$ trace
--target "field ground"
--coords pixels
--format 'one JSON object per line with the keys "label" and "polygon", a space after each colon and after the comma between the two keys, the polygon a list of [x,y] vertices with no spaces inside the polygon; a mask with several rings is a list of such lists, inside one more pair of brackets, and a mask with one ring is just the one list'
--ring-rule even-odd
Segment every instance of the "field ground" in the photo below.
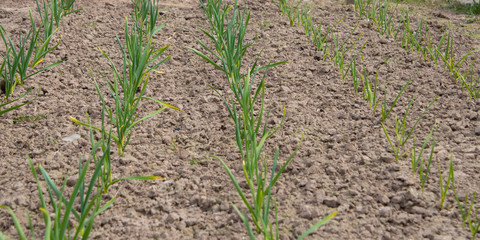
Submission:
{"label": "field ground", "polygon": [[[279,145],[282,162],[295,148],[304,133],[304,140],[299,151],[273,190],[278,202],[282,239],[294,239],[319,219],[336,210],[338,214],[333,220],[315,232],[309,239],[471,239],[470,231],[461,227],[461,219],[453,194],[449,190],[444,209],[440,210],[438,167],[446,173],[451,153],[455,170],[455,185],[460,199],[480,189],[480,100],[471,100],[468,93],[443,69],[413,52],[402,49],[399,43],[381,36],[366,19],[360,18],[352,6],[337,2],[311,0],[316,7],[312,14],[316,23],[332,24],[344,18],[334,30],[343,40],[358,23],[355,36],[363,33],[360,42],[368,41],[363,52],[367,71],[373,78],[377,69],[381,100],[387,91],[387,101],[392,102],[398,92],[410,78],[412,83],[401,97],[392,113],[401,117],[412,96],[417,95],[409,114],[409,126],[438,94],[438,99],[416,127],[417,145],[424,141],[436,120],[438,124],[435,153],[430,174],[423,194],[418,176],[412,177],[411,160],[408,154],[396,163],[379,121],[380,111],[373,112],[359,94],[357,98],[349,77],[343,82],[337,67],[327,60],[323,61],[300,27],[292,26],[270,0],[243,0],[238,3],[249,8],[252,15],[246,40],[255,40],[254,45],[247,53],[249,67],[258,51],[263,50],[260,60],[262,66],[271,60],[289,62],[268,71],[266,78],[267,106],[271,111],[269,124],[279,123],[284,106],[288,111],[285,124],[267,146],[269,155]],[[162,7],[172,6],[162,14],[160,22],[168,22],[155,39],[156,46],[172,45],[166,52],[173,57],[159,68],[165,73],[153,73],[146,94],[179,107],[182,111],[168,110],[142,123],[135,129],[125,157],[115,157],[112,162],[114,176],[153,175],[165,177],[165,181],[133,181],[120,183],[110,189],[107,198],[118,196],[114,206],[97,218],[92,239],[247,239],[244,225],[230,204],[243,205],[220,162],[209,155],[214,154],[223,158],[239,178],[243,174],[234,140],[233,125],[223,104],[207,83],[228,94],[224,75],[185,47],[201,48],[195,38],[206,39],[200,29],[208,27],[203,11],[196,0],[162,2]],[[67,172],[75,176],[79,157],[87,157],[90,150],[88,130],[71,122],[69,116],[84,120],[86,111],[98,125],[101,105],[92,80],[87,71],[110,73],[110,67],[97,46],[116,59],[121,54],[114,39],[114,35],[125,36],[121,26],[133,7],[129,0],[77,0],[76,6],[84,10],[64,18],[59,31],[63,42],[46,60],[52,62],[68,57],[66,62],[27,81],[24,87],[18,87],[18,94],[29,86],[42,87],[41,95],[32,103],[2,116],[0,120],[0,205],[12,206],[22,222],[26,223],[25,211],[40,217],[37,189],[26,160],[27,152],[35,164],[41,164],[58,184]],[[480,49],[480,24],[469,16],[457,14],[445,9],[414,6],[414,12],[425,17],[432,31],[432,38],[439,40],[449,21],[458,28],[455,37],[455,54],[464,54],[473,48]],[[0,23],[11,35],[29,27],[28,8],[34,8],[34,1],[3,0],[0,6]],[[0,211],[0,231],[14,238],[16,234],[10,215],[5,211]],[[141,117],[158,106],[151,102],[141,106]],[[69,142],[61,139],[78,133],[82,138]],[[468,58],[468,63],[480,56],[477,52]],[[70,176],[68,186],[75,184],[75,178]],[[416,26],[420,18],[415,17],[411,19]],[[393,126],[393,117],[386,122]],[[474,74],[480,74],[478,66]]]}

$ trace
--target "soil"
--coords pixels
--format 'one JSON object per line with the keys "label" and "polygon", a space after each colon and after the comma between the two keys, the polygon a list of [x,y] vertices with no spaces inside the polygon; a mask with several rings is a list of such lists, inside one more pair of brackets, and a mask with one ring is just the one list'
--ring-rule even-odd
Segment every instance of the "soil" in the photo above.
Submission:
{"label": "soil", "polygon": [[[378,106],[375,114],[361,97],[356,95],[350,79],[342,81],[338,68],[328,61],[321,60],[312,43],[308,42],[301,28],[291,25],[271,1],[241,0],[239,5],[248,7],[252,14],[247,39],[254,40],[254,45],[247,53],[247,66],[262,49],[260,63],[264,65],[271,61],[288,61],[288,63],[272,69],[266,75],[266,105],[271,111],[269,124],[280,123],[283,108],[287,108],[286,122],[266,146],[266,152],[271,155],[278,145],[283,162],[305,136],[300,149],[274,188],[274,195],[277,200],[282,239],[294,239],[321,218],[336,210],[338,214],[332,221],[317,230],[309,239],[472,239],[467,227],[462,230],[461,217],[450,189],[444,208],[440,209],[439,167],[445,173],[452,153],[455,172],[455,186],[461,200],[466,194],[480,191],[480,101],[472,99],[441,65],[436,66],[415,53],[402,49],[397,42],[383,37],[366,19],[359,19],[352,6],[337,2],[313,0],[315,23],[333,24],[344,17],[335,31],[343,40],[358,23],[355,36],[363,33],[360,42],[368,41],[364,53],[366,68],[372,79],[377,69],[381,100],[387,92],[387,102],[391,102],[409,79],[413,82],[401,97],[386,124],[393,135],[393,115],[402,116],[411,98],[417,96],[407,118],[410,127],[426,106],[438,95],[437,100],[415,129],[418,150],[436,121],[438,125],[434,158],[426,186],[422,193],[418,175],[412,176],[411,160],[408,154],[396,162],[379,123],[380,111]],[[212,153],[224,159],[239,180],[242,176],[241,164],[234,140],[233,124],[224,105],[207,83],[228,94],[224,75],[185,47],[201,48],[195,38],[207,41],[199,28],[209,28],[199,2],[193,0],[161,1],[161,7],[171,7],[161,15],[161,21],[167,23],[154,40],[157,47],[171,45],[166,52],[173,57],[159,68],[165,73],[152,75],[146,94],[178,107],[183,111],[167,110],[138,125],[135,129],[125,157],[115,157],[112,161],[114,177],[137,175],[163,176],[166,180],[121,182],[110,189],[107,198],[117,197],[113,207],[97,217],[92,239],[247,239],[246,231],[232,204],[245,211],[232,183],[218,160],[211,158]],[[77,0],[76,6],[84,10],[63,18],[59,32],[63,43],[48,56],[45,64],[68,57],[67,61],[28,80],[15,91],[17,96],[30,86],[43,89],[35,101],[15,111],[2,115],[0,121],[0,204],[12,207],[23,224],[27,223],[25,212],[40,217],[38,196],[35,181],[28,167],[26,153],[36,165],[41,164],[58,185],[69,172],[69,182],[74,182],[79,158],[87,158],[90,148],[88,129],[74,124],[69,115],[85,121],[85,112],[90,115],[93,122],[99,124],[101,105],[91,77],[87,71],[109,73],[110,67],[97,46],[116,59],[122,56],[114,36],[122,37],[124,20],[133,8],[129,0]],[[465,27],[479,32],[478,22],[466,23],[469,17],[442,9],[415,7],[416,12],[425,16],[437,41],[449,22],[459,27],[455,39],[455,54],[459,56],[480,45],[479,39],[468,36]],[[29,27],[28,8],[34,9],[34,0],[3,0],[0,6],[0,24],[12,35]],[[11,216],[5,211],[0,211],[0,231],[13,238],[17,237]],[[140,108],[141,117],[159,108],[157,104],[146,102]],[[80,138],[73,141],[61,140],[78,133]],[[480,54],[474,54],[467,61],[471,63]],[[34,224],[40,229],[44,226],[39,221]],[[416,16],[412,21],[417,24],[420,18]],[[405,148],[412,148],[410,140]]]}

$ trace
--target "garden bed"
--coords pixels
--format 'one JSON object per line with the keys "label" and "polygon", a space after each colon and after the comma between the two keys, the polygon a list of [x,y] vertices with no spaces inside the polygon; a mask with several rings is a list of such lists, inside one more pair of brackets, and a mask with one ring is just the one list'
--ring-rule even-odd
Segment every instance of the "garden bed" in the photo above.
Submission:
{"label": "garden bed", "polygon": [[[353,35],[357,37],[362,34],[356,49],[366,42],[363,52],[366,72],[373,80],[377,71],[380,100],[387,92],[387,102],[391,103],[408,80],[412,81],[400,98],[385,125],[393,129],[394,114],[401,118],[413,96],[415,100],[408,114],[408,127],[412,125],[426,107],[438,96],[436,101],[419,122],[415,130],[417,149],[437,122],[436,143],[431,167],[423,193],[418,173],[413,178],[410,152],[396,161],[381,124],[380,105],[374,112],[362,97],[362,91],[356,93],[349,75],[343,81],[339,69],[321,56],[313,44],[306,37],[303,27],[292,26],[273,2],[245,0],[238,3],[252,12],[246,40],[256,40],[247,53],[247,66],[251,65],[257,53],[263,50],[259,63],[265,66],[270,60],[289,62],[268,70],[266,77],[266,108],[271,109],[269,126],[280,123],[284,107],[287,113],[284,125],[266,144],[266,155],[270,160],[276,146],[280,147],[280,162],[284,162],[304,137],[301,147],[273,189],[278,205],[281,239],[292,239],[299,236],[317,221],[336,210],[338,215],[311,235],[311,239],[471,239],[468,226],[462,230],[462,218],[452,191],[448,190],[444,208],[440,209],[439,167],[447,180],[448,168],[452,156],[455,173],[455,186],[458,197],[462,200],[480,190],[480,100],[472,98],[441,64],[436,65],[415,52],[404,50],[399,42],[380,35],[369,20],[359,17],[353,6],[338,2],[311,1],[315,7],[311,14],[315,23],[334,24],[343,19],[332,31],[344,40],[358,23]],[[238,178],[242,177],[242,166],[235,141],[234,126],[222,101],[207,83],[229,95],[229,88],[223,74],[186,47],[201,49],[195,38],[208,42],[200,28],[209,29],[201,4],[193,0],[160,2],[161,7],[171,7],[160,15],[159,21],[168,23],[156,36],[154,42],[157,47],[171,45],[165,52],[173,57],[159,67],[162,73],[152,73],[145,95],[164,101],[181,109],[177,111],[169,109],[139,124],[135,129],[124,157],[112,156],[112,172],[114,177],[137,175],[162,176],[165,180],[121,182],[109,189],[106,199],[117,198],[113,206],[96,218],[92,239],[246,239],[247,235],[242,221],[233,207],[232,202],[243,211],[242,202],[222,165],[212,154],[223,158]],[[38,192],[26,158],[27,153],[35,164],[41,164],[58,185],[69,171],[68,186],[74,185],[79,159],[88,157],[90,149],[88,129],[71,122],[70,116],[84,120],[86,111],[95,123],[100,121],[101,103],[88,69],[98,76],[98,71],[108,74],[111,68],[97,46],[109,54],[112,59],[122,57],[114,36],[122,38],[124,21],[133,9],[130,1],[77,0],[76,7],[84,10],[67,16],[62,20],[59,33],[63,42],[46,59],[52,63],[67,57],[67,61],[26,81],[24,86],[16,88],[19,94],[30,86],[42,89],[34,102],[0,117],[0,204],[13,208],[23,225],[27,223],[25,214],[28,210],[35,219],[40,219]],[[460,56],[480,47],[480,40],[465,33],[479,31],[478,22],[467,23],[469,17],[440,9],[427,9],[417,5],[415,13],[423,15],[431,28],[433,38],[439,40],[450,22],[457,27],[454,44],[454,55]],[[34,1],[8,1],[0,3],[0,23],[11,35],[29,27],[28,8],[35,9]],[[8,211],[0,211],[0,232],[15,239],[16,231]],[[139,115],[144,116],[160,106],[153,102],[147,102],[140,107]],[[71,141],[61,140],[78,133],[81,138]],[[480,55],[475,52],[466,59],[469,64]],[[417,25],[420,19],[412,12],[412,25]],[[406,149],[413,147],[409,140]],[[431,153],[425,150],[424,159]],[[477,66],[474,75],[480,74]]]}

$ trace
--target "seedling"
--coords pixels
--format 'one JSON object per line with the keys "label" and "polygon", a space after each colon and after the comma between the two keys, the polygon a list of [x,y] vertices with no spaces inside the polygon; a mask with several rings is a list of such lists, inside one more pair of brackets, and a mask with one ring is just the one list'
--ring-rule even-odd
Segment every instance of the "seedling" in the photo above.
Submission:
{"label": "seedling", "polygon": [[[304,14],[303,11],[301,15],[302,21],[302,25],[304,28],[305,35],[306,35],[309,42],[312,41],[312,33],[313,29],[315,26],[313,22],[312,15],[311,17],[310,12]],[[321,23],[320,24],[321,26]]]}
{"label": "seedling", "polygon": [[[235,125],[235,138],[242,162],[244,176],[249,188],[251,196],[251,203],[247,198],[230,169],[220,157],[212,156],[221,162],[250,214],[250,219],[256,230],[252,229],[248,218],[234,206],[244,223],[250,238],[255,239],[254,231],[262,235],[264,239],[279,239],[277,204],[271,193],[274,185],[297,151],[298,147],[277,171],[277,165],[279,157],[279,151],[277,147],[273,160],[271,172],[269,171],[266,157],[262,156],[263,145],[282,125],[285,119],[286,110],[284,109],[282,120],[277,126],[267,130],[268,111],[265,116],[264,104],[265,94],[265,72],[256,89],[254,89],[254,83],[259,71],[269,69],[286,62],[273,63],[263,67],[257,67],[258,55],[251,68],[244,73],[241,68],[244,55],[247,49],[251,44],[245,42],[244,38],[251,14],[244,8],[242,12],[235,1],[233,8],[226,5],[222,8],[221,1],[208,1],[206,5],[201,1],[203,7],[211,26],[211,31],[202,30],[205,34],[215,45],[215,51],[208,47],[201,41],[196,39],[205,52],[214,56],[213,60],[204,53],[198,50],[190,48],[195,53],[224,73],[233,96],[230,101],[214,87],[210,86],[222,99]],[[331,219],[337,213],[334,212],[309,229],[300,239],[309,234]],[[270,219],[270,212],[272,200],[275,210],[275,229],[274,224]],[[285,1],[280,1],[281,5]]]}
{"label": "seedling", "polygon": [[395,115],[394,124],[395,136],[396,144],[394,144],[386,129],[385,122],[381,122],[382,127],[384,131],[386,137],[391,147],[397,163],[398,159],[402,157],[407,153],[404,149],[404,146],[409,139],[412,135],[416,127],[420,120],[426,112],[433,104],[437,100],[438,96],[437,95],[434,99],[420,115],[417,119],[413,126],[412,126],[408,132],[406,132],[407,116],[410,109],[414,101],[415,96],[413,96],[410,102],[407,107],[402,120],[398,119]]}
{"label": "seedling", "polygon": [[[439,54],[444,62],[450,71],[451,75],[453,75],[457,81],[460,77],[461,75],[459,72],[460,69],[462,65],[468,56],[474,53],[479,52],[480,52],[480,49],[476,49],[478,50],[472,50],[470,51],[466,54],[459,60],[456,63],[453,59],[452,55],[447,55],[447,58],[441,54]],[[435,50],[438,51],[438,49]]]}
{"label": "seedling", "polygon": [[[446,184],[444,186],[443,181],[442,172],[439,165],[439,174],[440,192],[441,200],[440,204],[440,208],[443,209],[444,204],[446,197],[450,184],[451,183],[452,183],[452,187],[455,195],[455,198],[457,198],[457,203],[459,203],[458,199],[456,196],[455,190],[454,187],[454,174],[453,159],[453,155],[451,155],[450,159],[449,172]],[[459,208],[461,207],[459,204]]]}
{"label": "seedling", "polygon": [[357,70],[356,59],[356,57],[355,57],[351,59],[351,64],[350,62],[351,68],[351,74],[353,82],[353,86],[355,90],[355,95],[358,96],[358,85],[359,87],[358,81],[360,77],[359,78],[359,74]]}
{"label": "seedling", "polygon": [[340,70],[342,77],[342,82],[344,82],[344,80],[348,74],[349,70],[352,74],[353,81],[354,83],[354,87],[357,95],[358,86],[357,81],[356,64],[356,60],[359,54],[361,54],[367,43],[367,41],[366,41],[355,55],[351,56],[349,65],[345,71],[344,71],[342,66],[340,69]]}
{"label": "seedling", "polygon": [[[137,176],[121,178],[106,182],[105,169],[109,167],[110,159],[110,138],[103,138],[109,135],[103,132],[102,137],[98,142],[94,140],[93,133],[93,129],[90,130],[92,149],[90,156],[83,165],[81,158],[79,162],[78,178],[74,186],[69,198],[65,198],[65,189],[68,177],[68,173],[65,177],[61,188],[56,185],[42,166],[35,168],[28,155],[27,156],[29,166],[37,184],[37,188],[41,205],[40,211],[42,212],[45,228],[44,238],[57,240],[70,239],[88,239],[94,225],[94,219],[101,213],[110,208],[117,197],[114,197],[106,203],[102,203],[104,190],[117,182],[127,180],[152,180],[161,178],[162,177],[150,176],[145,177]],[[0,208],[6,209],[13,218],[14,224],[20,239],[27,239],[22,227],[12,209],[7,206],[0,206]],[[41,173],[46,182],[50,205],[54,213],[50,213],[45,200],[41,184],[37,175],[37,171]],[[92,161],[92,159],[95,165],[94,170],[89,180],[87,177],[87,172]],[[34,240],[35,238],[35,232],[29,216],[27,215],[29,222],[29,226]],[[100,158],[96,153],[98,149],[103,153]],[[70,225],[73,221],[75,228],[72,233]]]}
{"label": "seedling", "polygon": [[[427,181],[433,156],[436,140],[434,133],[436,129],[436,121],[433,127],[425,141],[420,151],[417,156],[415,141],[415,136],[413,140],[412,157],[412,165],[413,177],[415,177],[415,173],[418,171],[422,188],[422,192],[424,192],[425,186],[426,181]],[[424,165],[422,155],[429,141],[432,136],[433,133],[432,147],[431,148],[430,154],[426,168],[424,170]]]}
{"label": "seedling", "polygon": [[[327,30],[327,34],[324,36],[327,37],[327,35],[330,39],[330,47],[328,48],[328,42],[324,42],[323,49],[323,60],[324,62],[327,57],[331,60],[329,61],[333,61],[332,59],[333,53],[336,53],[336,48],[333,46],[338,46],[338,36],[335,35],[331,30],[336,27],[342,22],[344,18],[341,18],[335,25],[331,26],[329,24],[329,29]],[[327,48],[329,51],[330,52],[327,52]],[[346,42],[345,40],[344,44]],[[350,35],[349,38],[351,35],[350,33]]]}
{"label": "seedling", "polygon": [[327,56],[327,50],[328,46],[327,41],[328,40],[333,28],[337,26],[343,19],[343,18],[338,21],[337,22],[337,23],[333,25],[329,25],[326,32],[322,36],[322,23],[318,24],[313,24],[311,17],[312,16],[305,16],[305,21],[303,22],[304,30],[305,28],[305,33],[309,41],[311,41],[315,46],[318,53],[322,56],[324,61]]}
{"label": "seedling", "polygon": [[478,210],[475,206],[474,208],[475,200],[477,192],[474,192],[473,197],[472,195],[471,205],[469,209],[467,217],[468,221],[468,225],[470,228],[473,240],[477,239],[476,238],[476,235],[480,227],[480,220],[478,217]]}
{"label": "seedling", "polygon": [[388,56],[383,62],[385,65],[389,65],[388,61],[390,60],[391,56]]}
{"label": "seedling", "polygon": [[[477,192],[474,192],[469,206],[469,195],[467,191],[465,198],[463,206],[456,192],[455,187],[454,181],[453,170],[451,170],[452,172],[452,188],[456,202],[462,218],[462,229],[464,229],[467,222],[470,229],[471,235],[472,233],[472,238],[475,239],[477,234],[480,227],[480,220],[478,217],[478,210],[475,206],[474,208],[475,202],[475,200]],[[450,169],[453,169],[452,165]]]}
{"label": "seedling", "polygon": [[317,51],[323,56],[323,59],[325,59],[327,47],[327,43],[326,42],[330,33],[331,33],[332,27],[330,24],[328,27],[326,33],[322,36],[321,30],[322,26],[321,22],[320,24],[315,26],[312,30],[313,39],[312,40],[313,42],[316,46]]}
{"label": "seedling", "polygon": [[387,35],[387,37],[395,39],[398,32],[394,32],[395,26],[395,21],[394,16],[396,12],[398,5],[398,1],[393,10],[391,6],[387,1],[383,1],[382,5],[375,9],[378,9],[378,17],[376,22],[373,23],[377,25],[378,30],[381,35]]}
{"label": "seedling", "polygon": [[26,92],[17,98],[13,100],[8,101],[4,103],[0,103],[0,116],[6,113],[19,108],[32,102],[38,97],[38,94],[33,98],[20,104],[13,106],[7,108],[7,105],[13,104],[13,103],[18,101],[22,99],[30,93],[33,89],[33,87],[30,87]]}
{"label": "seedling", "polygon": [[361,0],[355,0],[354,3],[354,8],[359,14],[359,18],[362,18],[363,15],[366,15],[366,18],[370,20],[370,15],[368,12],[368,10],[372,8],[372,5],[374,5],[374,0],[365,0],[367,1]]}
{"label": "seedling", "polygon": [[424,22],[423,17],[420,21],[417,27],[417,29],[412,31],[411,27],[409,14],[409,10],[408,9],[404,11],[403,10],[401,15],[402,19],[403,25],[402,31],[403,29],[402,38],[402,48],[409,50],[413,49],[417,50],[417,54],[420,51],[422,38],[424,31]]}
{"label": "seedling", "polygon": [[[129,28],[128,18],[125,20],[125,28],[126,43],[123,45],[117,35],[117,41],[123,54],[123,66],[119,71],[114,63],[106,53],[100,49],[102,53],[109,62],[114,74],[113,83],[102,75],[103,79],[110,89],[110,94],[113,98],[115,103],[114,109],[106,107],[106,112],[110,120],[116,128],[116,136],[111,136],[117,144],[119,155],[124,156],[125,149],[129,142],[134,127],[141,122],[155,115],[168,108],[176,110],[180,109],[159,100],[150,97],[144,96],[151,71],[157,71],[156,68],[171,57],[168,56],[156,64],[155,62],[169,46],[166,46],[155,50],[152,45],[152,39],[150,35],[145,35],[141,28],[135,23],[133,28]],[[162,107],[151,113],[139,119],[137,110],[142,100],[150,100],[162,105]],[[104,105],[106,104],[95,76],[89,71],[101,100]],[[98,131],[102,131],[101,129],[90,125],[71,117],[71,120],[78,124],[83,126],[92,127]]]}
{"label": "seedling", "polygon": [[[312,10],[312,7],[311,7],[306,4],[299,8],[299,11],[297,21],[297,26],[303,26],[308,23],[309,21],[311,25],[311,18],[310,14]],[[300,3],[302,2],[304,1],[300,1]],[[307,33],[306,31],[305,33]]]}
{"label": "seedling", "polygon": [[16,46],[8,35],[4,28],[0,25],[0,35],[5,45],[6,53],[4,56],[2,55],[3,62],[1,67],[2,73],[1,77],[5,82],[5,98],[8,99],[9,95],[13,94],[14,89],[17,84],[23,84],[23,82],[27,77],[27,70],[30,63],[32,59],[35,48],[36,42],[37,42],[38,32],[33,21],[33,18],[31,18],[32,26],[28,33],[24,36],[20,36],[20,46],[17,48]]}
{"label": "seedling", "polygon": [[450,75],[453,75],[455,78],[457,82],[461,77],[461,73],[460,75],[459,71],[465,61],[470,55],[480,51],[480,49],[475,50],[471,50],[460,58],[458,61],[454,60],[453,47],[454,43],[454,36],[455,30],[454,26],[449,23],[449,27],[446,44],[445,49],[445,53],[443,54],[441,53],[439,48],[435,49],[435,50],[444,62],[444,69],[448,68],[450,72]]}
{"label": "seedling", "polygon": [[[332,49],[334,54],[331,60],[332,60],[335,66],[339,66],[342,76],[346,75],[343,70],[344,68],[344,59],[350,50],[356,46],[356,44],[359,40],[363,34],[363,33],[359,34],[359,35],[353,43],[347,46],[345,45],[349,40],[352,35],[358,26],[358,24],[350,33],[349,35],[344,41],[341,45],[338,45],[338,37],[334,34],[331,35],[334,36],[335,41],[331,42],[335,42],[334,49]],[[360,53],[363,49],[366,43],[365,43],[363,47],[359,51]]]}
{"label": "seedling", "polygon": [[[54,239],[58,240],[65,239],[88,239],[94,224],[95,217],[107,209],[113,204],[115,197],[106,203],[102,205],[102,188],[97,185],[98,178],[105,159],[109,157],[110,147],[109,149],[107,140],[105,150],[102,158],[96,160],[95,170],[90,179],[86,178],[87,173],[91,159],[88,159],[82,167],[81,158],[79,162],[79,174],[78,179],[69,198],[64,197],[68,174],[63,181],[63,185],[59,189],[41,165],[36,169],[27,154],[27,157],[30,169],[37,183],[37,187],[41,206],[40,211],[42,212],[45,225],[45,239]],[[40,171],[47,184],[47,189],[50,200],[50,204],[53,209],[53,221],[48,209],[40,182],[36,172]],[[0,206],[0,208],[6,209],[12,217],[18,234],[20,239],[27,239],[22,227],[12,209],[7,206]],[[77,220],[75,224],[74,235],[71,235],[70,224],[72,213]],[[100,143],[91,143],[95,151],[98,148]],[[30,220],[28,221],[34,238],[35,234]],[[75,202],[80,202],[80,208],[73,207]],[[89,185],[85,189],[85,184]]]}
{"label": "seedling", "polygon": [[[403,26],[402,29],[402,40],[401,45],[403,49],[410,50],[416,50],[417,54],[421,53],[425,61],[430,60],[437,62],[438,58],[438,54],[434,54],[434,47],[431,41],[431,34],[427,24],[426,25],[422,17],[416,29],[411,29],[410,19],[409,14],[409,9],[405,9],[401,14]],[[438,49],[441,45],[443,41],[444,37],[442,37],[437,48]]]}
{"label": "seedling", "polygon": [[287,2],[287,0],[279,0],[277,6],[282,12],[283,15],[286,15],[289,20],[290,26],[294,26],[295,20],[296,22],[299,17],[300,13],[299,7],[302,2],[303,1],[299,1],[296,3],[292,0]]}
{"label": "seedling", "polygon": [[363,54],[361,54],[361,56],[363,67],[363,74],[359,75],[362,81],[363,89],[363,96],[365,100],[369,103],[371,109],[375,112],[377,105],[379,101],[377,98],[377,93],[378,73],[378,67],[375,76],[375,82],[369,79],[368,74],[366,70],[366,66],[364,61]]}
{"label": "seedling", "polygon": [[473,76],[476,59],[475,60],[470,66],[470,67],[465,74],[458,74],[458,80],[459,78],[462,84],[462,90],[466,89],[470,95],[471,98],[477,99],[480,95],[480,75],[476,78]]}
{"label": "seedling", "polygon": [[[382,104],[381,105],[382,120],[380,121],[385,122],[385,120],[386,120],[393,109],[401,95],[410,84],[411,82],[411,80],[409,80],[402,88],[389,108],[387,106],[386,99],[387,93],[385,90],[384,100]],[[387,110],[388,108],[388,112]]]}
{"label": "seedling", "polygon": [[6,55],[0,55],[3,61],[0,67],[0,81],[4,81],[5,85],[4,91],[6,100],[12,94],[17,84],[23,85],[24,81],[25,80],[43,71],[56,66],[64,61],[62,60],[57,62],[32,73],[28,73],[28,69],[32,69],[44,59],[42,57],[47,53],[41,54],[37,57],[35,51],[37,47],[38,36],[41,29],[37,29],[31,13],[30,11],[31,28],[27,34],[19,36],[20,42],[18,45],[14,43],[3,27],[0,26],[0,35],[4,43],[6,51]]}
{"label": "seedling", "polygon": [[478,192],[474,192],[470,202],[468,196],[469,194],[467,193],[464,201],[464,205],[462,205],[454,189],[455,200],[456,199],[458,207],[462,217],[462,228],[463,230],[468,222],[468,226],[472,235],[472,239],[476,239],[476,234],[477,234],[480,227],[480,220],[478,216],[478,209],[474,206],[475,204],[475,200],[477,193]]}
{"label": "seedling", "polygon": [[434,61],[435,65],[438,66],[438,62],[440,58],[440,50],[443,45],[443,43],[449,34],[449,32],[446,32],[441,38],[437,45],[437,47],[434,46],[431,41],[431,35],[430,30],[428,30],[428,34],[427,41],[425,48],[429,55],[431,60]]}
{"label": "seedling", "polygon": [[159,13],[159,11],[163,11],[169,8],[163,9],[158,9],[159,0],[131,0],[134,7],[133,13],[132,14],[138,26],[142,26],[142,30],[143,28],[146,32],[146,36],[147,35],[151,37],[164,27],[165,23],[158,27],[156,27],[156,24]]}
{"label": "seedling", "polygon": [[61,19],[67,15],[81,11],[83,9],[72,10],[75,0],[47,0],[50,4],[50,10],[53,17],[54,18],[56,27],[58,28],[60,24]]}
{"label": "seedling", "polygon": [[76,0],[60,0],[60,5],[62,9],[63,10],[65,11],[64,16],[77,12],[82,10],[83,9],[72,10],[74,4]]}
{"label": "seedling", "polygon": [[462,218],[462,229],[465,229],[465,224],[468,218],[468,209],[469,209],[467,205],[468,201],[468,191],[466,194],[463,206],[457,195],[455,189],[453,182],[452,181],[452,186],[456,202]]}
{"label": "seedling", "polygon": [[53,36],[59,29],[53,25],[55,25],[54,21],[54,17],[52,13],[50,13],[50,9],[51,5],[48,5],[47,2],[43,1],[43,12],[38,0],[36,0],[37,10],[40,16],[41,21],[42,25],[41,27],[43,30],[43,38],[39,37],[36,45],[34,63],[43,61],[46,54],[57,48],[61,41],[60,41],[53,47],[49,49],[50,42]]}

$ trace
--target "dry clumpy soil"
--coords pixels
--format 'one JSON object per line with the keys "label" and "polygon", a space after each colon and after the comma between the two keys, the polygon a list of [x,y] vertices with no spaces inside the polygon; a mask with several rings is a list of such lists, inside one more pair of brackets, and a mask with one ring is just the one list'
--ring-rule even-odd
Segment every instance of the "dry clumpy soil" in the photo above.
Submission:
{"label": "dry clumpy soil", "polygon": [[[335,2],[311,1],[317,7],[313,12],[316,23],[332,24],[345,17],[335,30],[342,40],[359,23],[355,34],[364,33],[361,42],[368,41],[364,54],[368,72],[373,76],[377,68],[381,95],[388,91],[387,99],[390,103],[404,84],[412,77],[412,84],[400,99],[393,114],[402,115],[411,97],[417,93],[409,118],[411,125],[427,105],[438,95],[438,100],[420,122],[416,130],[417,142],[423,141],[436,120],[438,124],[436,148],[429,179],[422,194],[418,177],[413,178],[409,156],[396,163],[379,124],[379,110],[374,114],[365,101],[356,96],[350,78],[342,81],[337,67],[321,59],[300,28],[290,26],[271,1],[241,0],[239,5],[248,7],[252,14],[247,39],[256,41],[247,54],[250,60],[262,49],[261,64],[271,61],[290,61],[284,65],[270,70],[266,78],[268,108],[272,110],[270,123],[279,123],[284,106],[287,110],[287,121],[266,148],[270,154],[277,145],[284,160],[295,148],[303,133],[305,137],[300,150],[274,189],[279,208],[282,239],[294,239],[320,218],[336,210],[338,214],[332,221],[312,234],[309,239],[471,239],[470,232],[461,228],[461,218],[450,190],[444,209],[440,210],[438,166],[445,172],[452,152],[455,169],[455,183],[460,196],[480,190],[480,145],[480,106],[478,100],[470,100],[467,93],[443,69],[423,60],[420,56],[400,48],[398,42],[384,38],[364,19],[359,20],[351,5]],[[207,85],[208,83],[227,93],[228,86],[221,73],[184,47],[200,47],[195,38],[206,40],[200,29],[209,27],[197,0],[161,1],[162,7],[172,6],[161,15],[160,21],[168,23],[155,40],[156,46],[171,45],[167,51],[173,57],[160,67],[165,74],[153,74],[146,95],[165,101],[182,109],[178,111],[168,110],[140,124],[135,130],[125,158],[115,157],[112,162],[114,177],[137,175],[155,175],[164,177],[167,181],[123,182],[111,188],[108,197],[118,196],[114,206],[97,218],[92,239],[247,239],[244,226],[230,204],[243,205],[220,162],[208,156],[214,154],[224,158],[239,179],[242,175],[238,152],[234,143],[232,123],[223,104]],[[77,0],[77,6],[84,10],[63,18],[60,31],[63,42],[47,59],[52,62],[68,56],[68,61],[27,81],[24,87],[17,87],[19,93],[29,86],[42,87],[39,98],[19,110],[0,116],[0,205],[11,206],[25,224],[25,211],[39,217],[38,191],[25,159],[27,152],[35,164],[41,164],[58,184],[68,171],[74,177],[79,158],[87,156],[90,149],[87,129],[70,122],[69,115],[84,120],[86,111],[98,124],[101,107],[93,82],[86,69],[108,73],[110,69],[106,60],[96,47],[100,47],[114,58],[122,56],[113,36],[122,38],[125,15],[130,13],[132,6],[129,0]],[[34,1],[3,0],[0,4],[0,24],[12,35],[29,27],[28,8],[34,8]],[[448,21],[463,27],[467,17],[439,9],[424,9],[417,7],[429,22],[435,39],[439,38]],[[456,53],[466,53],[471,47],[480,46],[479,40],[467,37],[459,27],[455,42]],[[0,211],[0,231],[11,237],[16,238],[13,222],[6,211]],[[145,102],[139,114],[144,115],[159,106]],[[78,133],[82,137],[70,143],[61,139]],[[76,179],[70,176],[70,186]]]}

